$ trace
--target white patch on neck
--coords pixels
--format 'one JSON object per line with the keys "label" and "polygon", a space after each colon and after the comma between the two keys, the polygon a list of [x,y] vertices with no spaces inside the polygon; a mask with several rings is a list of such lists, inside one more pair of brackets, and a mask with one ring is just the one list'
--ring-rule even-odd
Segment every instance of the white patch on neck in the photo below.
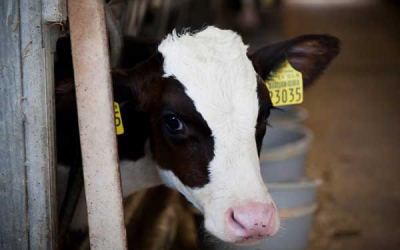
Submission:
{"label": "white patch on neck", "polygon": [[247,56],[247,46],[243,44],[241,37],[233,31],[223,30],[213,27],[209,27],[195,34],[188,33],[179,35],[174,32],[163,40],[158,49],[164,57],[164,77],[174,77],[182,83],[186,90],[186,94],[193,100],[197,110],[204,118],[211,130],[214,138],[214,159],[209,163],[210,181],[205,187],[192,189],[183,185],[171,172],[164,172],[164,181],[169,180],[170,186],[174,186],[199,208],[205,211],[207,229],[222,239],[227,237],[224,233],[224,214],[228,208],[242,204],[248,201],[270,203],[271,199],[261,177],[255,137],[255,130],[258,114],[257,75],[250,60]]}
{"label": "white patch on neck", "polygon": [[124,198],[140,190],[161,185],[162,183],[158,172],[157,165],[147,154],[146,156],[142,158],[135,162],[131,161],[121,161],[120,165],[121,173],[122,190]]}
{"label": "white patch on neck", "polygon": [[134,193],[140,190],[161,185],[162,183],[160,176],[158,172],[158,166],[156,162],[152,159],[152,155],[150,149],[150,144],[148,139],[144,146],[144,151],[145,155],[141,158],[136,161],[121,161],[120,164],[121,177],[122,189],[123,197],[125,198]]}
{"label": "white patch on neck", "polygon": [[[158,164],[152,159],[148,141],[145,146],[145,156],[136,161],[121,161],[120,164],[121,177],[123,197],[125,198],[138,191],[163,184],[158,171]],[[88,228],[88,224],[85,193],[84,189],[79,199],[73,219],[71,223],[71,230],[84,230]],[[63,180],[68,180],[68,171],[64,170],[64,167],[59,165],[57,169],[59,180]],[[57,183],[58,192],[58,196],[63,197],[66,190],[67,181],[63,183],[61,182]],[[58,201],[62,202],[63,198]]]}
{"label": "white patch on neck", "polygon": [[159,169],[159,172],[162,179],[165,185],[171,188],[173,188],[177,190],[186,197],[186,199],[192,203],[196,208],[203,212],[203,208],[197,201],[195,196],[193,196],[193,189],[190,188],[186,186],[177,178],[173,172],[169,170]]}

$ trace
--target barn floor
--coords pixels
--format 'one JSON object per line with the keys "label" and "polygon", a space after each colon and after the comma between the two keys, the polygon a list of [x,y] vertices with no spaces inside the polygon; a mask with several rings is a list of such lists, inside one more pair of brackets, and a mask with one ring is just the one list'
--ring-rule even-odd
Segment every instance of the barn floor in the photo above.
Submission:
{"label": "barn floor", "polygon": [[[328,33],[339,37],[342,41],[342,53],[320,81],[307,92],[303,106],[309,110],[310,116],[306,123],[315,133],[315,139],[308,161],[308,176],[321,178],[325,181],[319,193],[320,208],[315,221],[310,249],[361,249],[366,250],[386,249],[399,249],[400,243],[400,119],[399,111],[400,101],[400,5],[393,5],[388,1],[357,0],[286,0],[278,15],[282,23],[281,36],[288,37],[310,33]],[[258,37],[256,43],[260,42]]]}

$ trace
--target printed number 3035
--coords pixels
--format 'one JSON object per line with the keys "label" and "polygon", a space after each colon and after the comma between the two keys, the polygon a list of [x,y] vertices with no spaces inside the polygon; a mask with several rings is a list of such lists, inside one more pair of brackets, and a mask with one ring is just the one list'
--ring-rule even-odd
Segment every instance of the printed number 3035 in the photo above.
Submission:
{"label": "printed number 3035", "polygon": [[301,91],[300,87],[295,87],[297,88],[278,89],[272,90],[270,92],[270,97],[273,101],[275,99],[274,105],[282,104],[290,103],[294,102],[296,103],[300,101],[302,96],[301,95]]}

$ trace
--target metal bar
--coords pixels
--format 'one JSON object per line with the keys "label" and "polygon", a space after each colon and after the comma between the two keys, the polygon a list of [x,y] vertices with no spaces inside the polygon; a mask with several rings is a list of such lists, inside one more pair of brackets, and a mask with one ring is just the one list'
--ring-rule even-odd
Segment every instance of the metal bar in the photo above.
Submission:
{"label": "metal bar", "polygon": [[123,42],[123,35],[121,27],[119,22],[113,13],[112,9],[108,6],[106,4],[106,8],[105,10],[106,12],[107,28],[109,36],[111,51],[111,66],[113,69],[118,68],[120,67],[122,62]]}
{"label": "metal bar", "polygon": [[47,21],[48,22],[61,22],[65,21],[67,17],[66,0],[42,0],[42,11],[43,19]]}
{"label": "metal bar", "polygon": [[22,102],[21,98],[23,97],[20,46],[20,28],[19,1],[9,0],[4,0],[0,2],[0,108],[0,218],[0,249],[9,250],[13,249],[18,250],[23,250],[28,249],[29,245],[28,234],[28,220],[26,215],[27,201],[25,165],[24,136],[24,115],[22,111]]}
{"label": "metal bar", "polygon": [[0,184],[0,249],[27,249],[31,250],[56,249],[56,236],[55,181],[54,166],[55,162],[54,145],[54,115],[53,64],[52,47],[50,41],[52,27],[45,25],[42,16],[42,4],[41,0],[0,1],[0,30],[2,30],[0,37],[0,74],[1,78],[0,91],[1,108],[0,135],[2,142],[0,146],[1,171]]}
{"label": "metal bar", "polygon": [[51,29],[42,18],[42,0],[20,0],[20,12],[21,24],[20,28],[21,40],[21,49],[23,96],[23,110],[25,119],[25,146],[26,160],[25,164],[27,189],[27,216],[29,224],[29,250],[56,249],[57,221],[55,198],[56,193],[55,186],[55,159],[54,106],[53,49],[50,41]]}
{"label": "metal bar", "polygon": [[88,213],[91,250],[102,249],[127,249],[119,168],[118,161],[111,78],[107,35],[106,28],[104,4],[104,0],[68,0],[68,10],[70,23],[72,50],[75,79],[80,135],[84,175],[85,189]]}
{"label": "metal bar", "polygon": [[161,15],[159,26],[158,34],[157,34],[160,39],[164,36],[165,36],[167,32],[167,28],[168,20],[170,15],[171,7],[171,0],[166,0],[162,2]]}

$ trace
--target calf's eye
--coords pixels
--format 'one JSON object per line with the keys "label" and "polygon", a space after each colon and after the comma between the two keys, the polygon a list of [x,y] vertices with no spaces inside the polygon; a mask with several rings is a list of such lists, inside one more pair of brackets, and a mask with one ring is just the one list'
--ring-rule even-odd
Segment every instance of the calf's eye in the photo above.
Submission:
{"label": "calf's eye", "polygon": [[169,131],[170,130],[172,132],[179,132],[183,130],[183,123],[174,115],[168,114],[170,115],[168,115],[164,117],[164,121]]}

